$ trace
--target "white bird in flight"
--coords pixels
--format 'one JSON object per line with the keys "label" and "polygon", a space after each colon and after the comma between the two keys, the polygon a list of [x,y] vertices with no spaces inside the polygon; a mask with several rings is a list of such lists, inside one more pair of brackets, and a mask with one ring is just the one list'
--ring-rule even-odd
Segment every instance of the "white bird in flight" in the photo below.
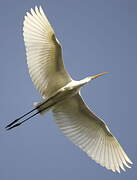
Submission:
{"label": "white bird in flight", "polygon": [[[24,22],[23,32],[25,45],[26,49],[27,61],[28,66],[30,75],[34,84],[43,97],[43,101],[36,104],[36,108],[25,114],[5,127],[9,130],[20,125],[34,116],[39,113],[44,115],[48,110],[52,110],[55,120],[57,124],[63,133],[75,144],[85,152],[87,153],[87,155],[101,165],[115,172],[120,172],[121,169],[125,171],[125,166],[130,168],[129,164],[132,164],[131,160],[128,157],[119,143],[117,139],[113,136],[108,127],[100,118],[93,114],[84,102],[80,94],[80,88],[89,82],[106,73],[101,73],[97,75],[87,77],[82,80],[78,81],[73,80],[65,69],[63,61],[61,45],[57,39],[55,35],[54,31],[49,22],[41,7],[36,6],[34,10],[32,9],[26,14]],[[31,113],[36,110],[38,111],[32,115],[21,122],[17,122],[21,119]]]}

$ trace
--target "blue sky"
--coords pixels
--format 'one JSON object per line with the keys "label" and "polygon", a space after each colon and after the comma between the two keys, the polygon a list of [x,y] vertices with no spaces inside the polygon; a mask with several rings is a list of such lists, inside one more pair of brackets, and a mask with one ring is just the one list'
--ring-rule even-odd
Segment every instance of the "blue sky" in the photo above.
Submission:
{"label": "blue sky", "polygon": [[[137,98],[136,94],[137,90],[137,16],[137,1],[133,0],[89,0],[85,1],[73,0],[66,1],[62,0],[34,0],[26,0],[22,1],[16,0],[9,1],[5,0],[1,0],[0,13],[0,39],[1,43],[0,48],[0,79],[1,85],[0,92],[1,96],[0,105],[1,109],[0,138],[0,179],[5,180],[18,180],[31,179],[35,180],[39,179],[82,180],[98,179],[113,180],[134,180],[137,178],[136,159],[137,150],[136,131],[137,124],[136,111]],[[41,96],[36,90],[29,76],[26,61],[25,51],[22,33],[22,26],[25,12],[37,5],[42,5],[45,12],[54,28],[55,32],[63,47],[63,54],[66,67],[73,78],[79,80],[89,75],[93,75],[102,72],[107,71],[110,73],[94,81],[82,89],[82,94],[86,102],[93,111],[107,123],[113,133],[118,139],[133,162],[133,169],[128,169],[126,173],[116,174],[103,168],[87,157],[85,153],[72,144],[60,131],[55,123],[51,112],[43,117],[39,115],[23,125],[8,132],[4,131],[4,126],[33,107],[33,102],[41,100]]]}

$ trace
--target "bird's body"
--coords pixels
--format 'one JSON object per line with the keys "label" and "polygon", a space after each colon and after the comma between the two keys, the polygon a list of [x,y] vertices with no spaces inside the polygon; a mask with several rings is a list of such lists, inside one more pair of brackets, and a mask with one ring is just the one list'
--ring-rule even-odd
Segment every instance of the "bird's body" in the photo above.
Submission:
{"label": "bird's body", "polygon": [[[43,113],[47,112],[47,107],[49,107],[48,110],[50,109],[54,109],[59,104],[63,101],[73,97],[74,96],[78,94],[80,94],[80,88],[82,87],[93,79],[97,78],[97,77],[107,73],[101,73],[99,74],[94,76],[88,77],[85,78],[79,81],[73,80],[72,80],[67,84],[63,87],[58,90],[54,93],[48,98],[48,102],[47,99],[45,102],[45,96],[43,96],[43,100],[44,99],[42,102],[38,103],[35,104],[36,108],[38,106],[41,104],[44,104],[39,107],[38,107],[38,111],[42,114],[45,114]],[[45,109],[45,111],[42,110]]]}
{"label": "bird's body", "polygon": [[[55,34],[50,24],[41,7],[39,8],[36,7],[35,10],[31,9],[31,13],[27,13],[25,17],[23,32],[25,45],[26,49],[27,61],[30,75],[34,84],[43,97],[43,101],[36,104],[36,108],[28,113],[17,119],[7,126],[7,128],[11,129],[21,124],[14,124],[18,121],[35,110],[38,110],[39,113],[44,114],[49,110],[52,110],[55,120],[57,124],[63,133],[75,144],[88,154],[87,155],[93,159],[98,163],[110,170],[120,172],[120,168],[125,171],[124,165],[125,166],[130,168],[129,164],[133,164],[132,163],[126,154],[117,140],[112,134],[107,126],[103,121],[90,111],[90,110],[84,102],[80,94],[80,88],[89,82],[106,73],[102,73],[94,76],[90,76],[79,81],[74,81],[70,76],[65,69],[63,61],[61,46],[55,35]],[[37,113],[24,120],[23,122],[37,114]]]}
{"label": "bird's body", "polygon": [[[80,88],[83,84],[83,82],[75,81],[73,80],[70,82],[65,86],[61,88],[51,95],[52,96],[48,98],[48,101],[43,97],[44,100],[42,102],[34,104],[37,106],[35,107],[39,106],[40,104],[44,104],[42,105],[39,107],[38,107],[38,111],[42,114],[45,114],[43,113],[47,112],[47,107],[49,107],[48,110],[53,109],[57,106],[56,105],[60,104],[63,101],[69,98],[71,98],[77,94],[78,92],[79,94],[79,90]],[[45,111],[42,110],[46,109],[45,110]]]}

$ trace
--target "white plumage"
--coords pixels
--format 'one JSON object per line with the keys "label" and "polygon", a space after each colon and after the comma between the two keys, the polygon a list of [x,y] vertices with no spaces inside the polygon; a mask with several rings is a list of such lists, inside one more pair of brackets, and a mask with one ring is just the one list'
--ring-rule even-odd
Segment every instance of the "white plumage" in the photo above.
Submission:
{"label": "white plumage", "polygon": [[27,60],[28,65],[31,78],[39,92],[43,95],[47,97],[51,96],[53,92],[55,92],[59,89],[64,86],[69,82],[71,81],[71,79],[67,72],[65,71],[64,66],[62,59],[61,45],[60,45],[58,40],[56,38],[54,32],[45,15],[41,7],[38,9],[36,6],[35,11],[31,8],[31,14],[27,12],[27,16],[25,16],[24,26],[23,31],[24,29],[24,39],[26,48]]}
{"label": "white plumage", "polygon": [[[101,165],[115,172],[115,171],[120,172],[120,168],[125,171],[125,166],[130,168],[129,164],[133,164],[128,157],[115,137],[111,133],[106,124],[94,114],[92,113],[84,102],[81,96],[79,91],[82,86],[87,83],[91,80],[103,74],[92,76],[80,81],[74,81],[66,71],[64,67],[61,49],[61,46],[58,40],[56,39],[55,34],[50,24],[41,7],[35,7],[35,10],[31,9],[30,13],[25,16],[24,25],[23,31],[26,50],[27,60],[29,71],[31,78],[37,89],[42,95],[45,98],[51,98],[51,102],[50,105],[57,124],[63,133],[75,144],[88,154],[87,155]],[[42,105],[46,109],[47,105]]]}

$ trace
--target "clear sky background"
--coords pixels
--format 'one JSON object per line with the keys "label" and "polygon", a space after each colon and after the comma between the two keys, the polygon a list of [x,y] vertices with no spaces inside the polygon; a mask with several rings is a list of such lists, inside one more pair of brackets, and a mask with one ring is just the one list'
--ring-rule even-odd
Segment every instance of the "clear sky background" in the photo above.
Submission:
{"label": "clear sky background", "polygon": [[[82,180],[100,179],[111,180],[137,180],[137,167],[136,169],[137,151],[137,92],[137,0],[88,0],[84,1],[76,0],[7,0],[1,0],[0,5],[0,104],[0,180]],[[85,153],[70,142],[60,131],[55,123],[51,112],[43,117],[39,115],[23,125],[17,128],[7,132],[4,130],[4,126],[33,107],[33,102],[41,100],[41,96],[35,89],[29,76],[26,61],[25,51],[22,33],[23,20],[26,11],[37,5],[41,5],[46,13],[63,47],[63,53],[65,61],[65,65],[73,78],[78,80],[87,76],[106,71],[111,72],[92,82],[82,89],[82,94],[86,102],[93,111],[107,123],[113,133],[118,139],[133,162],[133,168],[119,174],[107,170],[88,158]]]}

